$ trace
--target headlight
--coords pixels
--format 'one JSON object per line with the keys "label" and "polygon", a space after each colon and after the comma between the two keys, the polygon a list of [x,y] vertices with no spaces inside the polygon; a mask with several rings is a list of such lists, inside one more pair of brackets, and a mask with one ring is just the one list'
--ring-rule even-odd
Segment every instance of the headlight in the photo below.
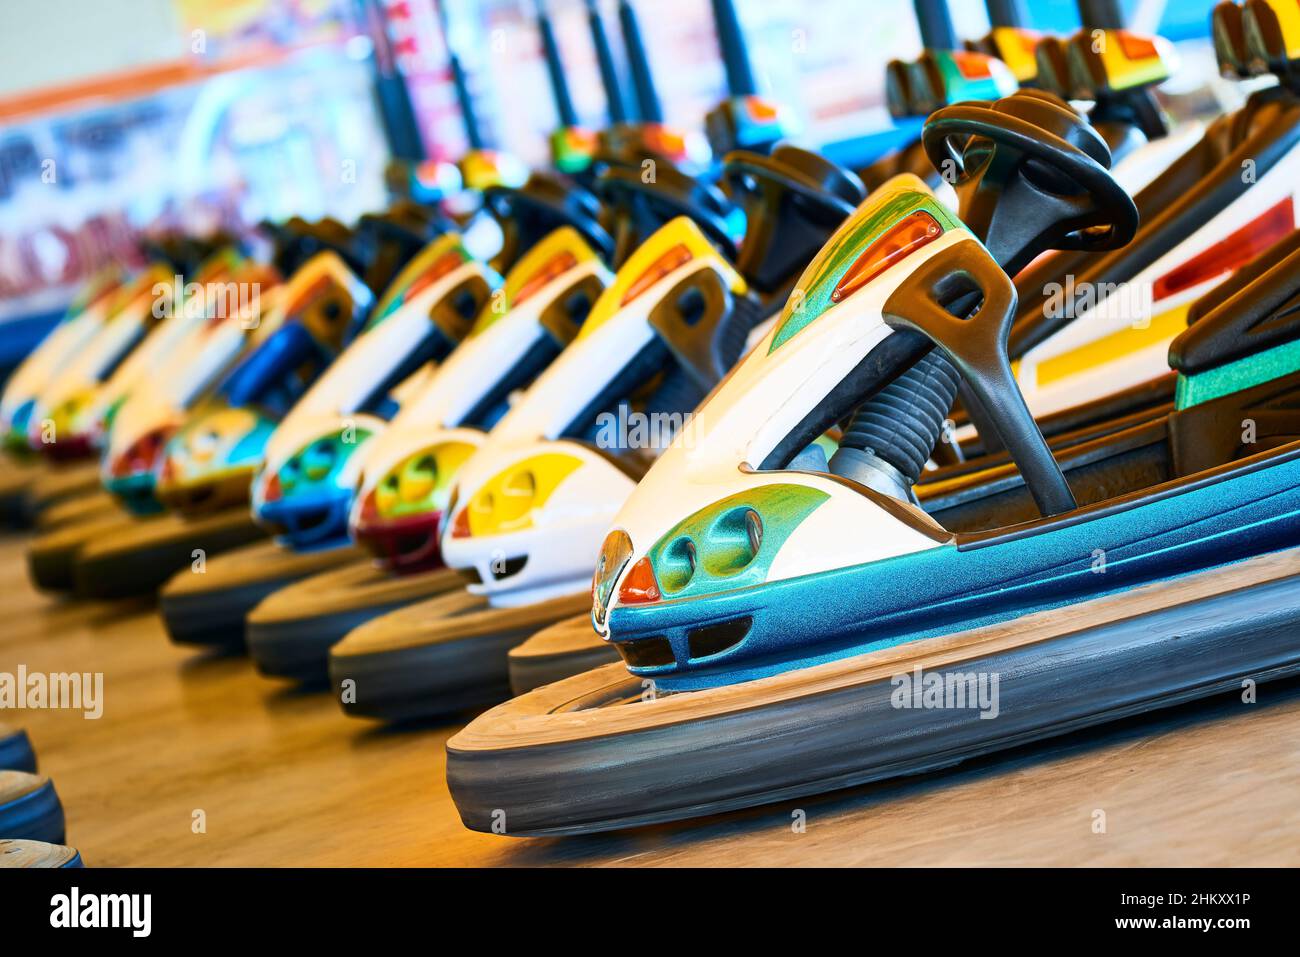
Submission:
{"label": "headlight", "polygon": [[451,493],[452,485],[461,466],[475,449],[474,445],[463,442],[443,442],[410,455],[388,471],[376,485],[372,493],[376,516],[383,519],[400,518],[415,514],[442,511]]}
{"label": "headlight", "polygon": [[593,595],[593,622],[598,626],[603,626],[611,594],[615,583],[633,552],[633,546],[630,538],[626,532],[620,529],[616,529],[608,534],[603,542],[593,575],[592,591]]}
{"label": "headlight", "polygon": [[512,533],[532,527],[534,513],[543,507],[564,479],[578,469],[583,462],[579,457],[563,453],[546,453],[527,458],[500,472],[478,489],[471,497],[464,510],[453,518],[453,538],[477,537]]}
{"label": "headlight", "polygon": [[314,442],[299,453],[302,474],[310,481],[317,482],[328,476],[336,461],[335,440],[331,437]]}

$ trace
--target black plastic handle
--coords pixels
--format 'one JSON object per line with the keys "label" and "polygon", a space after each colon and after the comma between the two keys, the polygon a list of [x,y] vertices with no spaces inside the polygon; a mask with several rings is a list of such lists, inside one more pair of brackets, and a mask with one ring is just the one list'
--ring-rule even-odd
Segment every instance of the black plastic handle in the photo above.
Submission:
{"label": "black plastic handle", "polygon": [[[968,239],[955,244],[914,271],[886,301],[882,317],[892,328],[912,330],[926,337],[948,356],[968,385],[1017,466],[1044,517],[1076,509],[1074,496],[1027,406],[1012,373],[1006,350],[1007,337],[1016,311],[1017,295],[1013,282],[978,242]],[[981,302],[975,312],[963,316],[954,314],[946,304],[955,299]]]}

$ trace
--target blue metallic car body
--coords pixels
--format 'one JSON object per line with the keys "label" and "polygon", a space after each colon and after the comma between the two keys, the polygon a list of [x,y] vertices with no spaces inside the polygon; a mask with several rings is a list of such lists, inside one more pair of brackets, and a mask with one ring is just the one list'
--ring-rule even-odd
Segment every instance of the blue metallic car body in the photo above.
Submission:
{"label": "blue metallic car body", "polygon": [[[958,537],[957,542],[890,559],[700,597],[638,606],[617,605],[610,611],[610,632],[620,643],[666,637],[677,662],[655,667],[628,667],[633,674],[651,678],[664,690],[685,690],[752,679],[898,644],[998,622],[1300,544],[1300,447],[1293,447],[1118,502],[1106,502],[1045,522],[1006,529],[995,535]],[[746,618],[752,622],[743,640],[719,653],[697,660],[689,659],[688,634],[699,627]]]}

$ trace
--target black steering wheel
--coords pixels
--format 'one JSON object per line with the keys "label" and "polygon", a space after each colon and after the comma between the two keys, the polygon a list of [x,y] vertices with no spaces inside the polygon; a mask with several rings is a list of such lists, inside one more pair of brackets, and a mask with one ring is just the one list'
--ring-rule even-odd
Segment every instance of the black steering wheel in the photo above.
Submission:
{"label": "black steering wheel", "polygon": [[641,168],[608,167],[596,179],[596,192],[613,207],[620,207],[639,220],[638,227],[646,234],[678,216],[685,216],[693,220],[730,261],[736,261],[738,245],[728,226],[727,217],[732,208],[732,202],[714,185],[685,173],[665,161],[657,164],[655,176],[647,181]]}
{"label": "black steering wheel", "polygon": [[[598,199],[583,186],[566,180],[555,174],[534,172],[522,187],[491,186],[484,190],[485,202],[508,236],[508,243],[516,248],[506,251],[501,266],[508,269],[515,259],[551,231],[563,225],[571,226],[606,260],[610,260],[614,247],[614,240],[600,222],[601,208]],[[515,242],[509,242],[511,234]]]}
{"label": "black steering wheel", "polygon": [[1059,97],[1042,90],[1023,90],[993,103],[963,102],[937,110],[923,126],[923,145],[930,160],[955,188],[961,200],[961,217],[984,241],[1001,265],[1012,274],[1044,249],[1103,251],[1126,245],[1138,231],[1139,215],[1133,200],[1109,172],[1110,153],[1103,139]]}

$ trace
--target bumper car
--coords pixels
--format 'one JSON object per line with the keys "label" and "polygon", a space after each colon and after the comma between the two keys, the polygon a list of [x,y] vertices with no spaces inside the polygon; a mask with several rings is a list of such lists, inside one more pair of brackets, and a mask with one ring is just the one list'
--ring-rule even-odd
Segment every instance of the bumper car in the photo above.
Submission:
{"label": "bumper car", "polygon": [[[1255,93],[1240,113],[1221,119],[1161,177],[1136,195],[1137,208],[1152,215],[1126,249],[1070,248],[1007,263],[1022,291],[1008,347],[1023,396],[1047,436],[1063,445],[1115,431],[1131,420],[1150,420],[1166,412],[1173,397],[1174,378],[1157,358],[1181,329],[1194,302],[1290,232],[1294,226],[1292,169],[1298,161],[1293,93],[1283,87]],[[1166,70],[1160,44],[1113,38],[1106,64],[1086,60],[1094,89],[1105,82],[1109,137],[1131,145],[1132,136],[1118,137],[1121,127],[1135,128],[1140,110],[1119,111],[1116,102],[1145,98],[1145,85]],[[970,401],[965,383],[958,384],[961,401],[945,444],[934,450],[936,462],[949,454],[968,463],[919,475],[919,489],[934,481],[932,492],[943,491],[943,482],[1007,452],[990,427],[978,433],[967,423],[979,416],[979,403]],[[1148,309],[1134,308],[1122,293],[1135,289],[1154,289]],[[1248,156],[1259,178],[1247,189],[1241,182],[1242,161]],[[1220,43],[1234,54],[1225,67],[1252,59],[1243,47]],[[545,652],[554,676],[563,671],[559,653],[550,645]],[[527,672],[531,650],[525,645],[512,658]],[[588,662],[587,651],[573,645],[575,668]],[[1063,306],[1044,290],[1060,289]],[[1218,16],[1215,34],[1229,37]],[[1075,285],[1070,277],[1077,272],[1086,285]],[[522,673],[518,685],[524,687],[531,679]]]}
{"label": "bumper car", "polygon": [[[43,452],[56,461],[89,457],[94,450],[90,436],[55,427],[76,413],[80,401],[111,375],[127,380],[119,367],[146,335],[159,327],[167,311],[156,308],[173,289],[178,277],[197,278],[219,274],[233,261],[232,239],[222,232],[205,239],[169,236],[144,240],[135,256],[103,268],[91,277],[73,301],[64,317],[9,378],[0,397],[0,428],[4,450],[20,458],[29,458],[33,452]],[[49,417],[57,407],[66,419],[58,424]],[[147,336],[159,343],[167,336]]]}
{"label": "bumper car", "polygon": [[[311,301],[309,315],[332,323],[371,313],[360,332],[306,389],[289,396],[260,396],[251,402],[235,399],[189,421],[173,441],[167,495],[176,497],[214,496],[243,522],[255,521],[276,539],[252,544],[206,563],[201,575],[181,567],[161,593],[161,609],[172,639],[187,644],[241,645],[243,613],[284,576],[302,575],[330,567],[348,557],[341,531],[345,526],[347,495],[372,435],[381,427],[386,408],[419,383],[428,363],[443,360],[463,338],[473,313],[488,297],[496,281],[490,270],[469,256],[456,233],[436,238],[402,269],[381,301],[373,307],[369,288],[352,277],[338,258],[324,261],[326,284],[312,283],[307,290],[326,290],[329,302]],[[273,370],[259,369],[252,391],[263,393],[294,366],[278,360]],[[204,442],[224,433],[219,448],[207,448]]]}
{"label": "bumper car", "polygon": [[32,451],[27,437],[31,414],[41,391],[94,337],[117,311],[127,277],[124,268],[104,268],[90,279],[76,297],[61,320],[9,377],[0,396],[0,423],[3,427],[3,447],[6,452],[19,458],[27,457]]}
{"label": "bumper car", "polygon": [[[592,624],[625,660],[535,690],[487,712],[448,742],[448,783],[466,826],[488,831],[504,810],[509,834],[579,833],[696,816],[947,766],[979,754],[1300,670],[1300,557],[1294,547],[1300,524],[1300,422],[1289,408],[1297,367],[1277,358],[1292,351],[1295,253],[1195,320],[1168,351],[1177,382],[1174,411],[1058,456],[1049,448],[1013,378],[1007,345],[1016,312],[1015,265],[1044,247],[1118,247],[1136,233],[1136,208],[1106,170],[1106,148],[1064,105],[1022,93],[987,107],[961,105],[937,111],[925,128],[931,158],[959,162],[960,216],[949,215],[918,180],[901,180],[862,207],[813,262],[800,285],[808,291],[699,411],[694,445],[674,444],[651,469],[612,524],[593,576]],[[1012,483],[972,476],[962,516],[880,488],[881,467],[912,475],[942,427],[943,396],[955,396],[958,379],[968,385],[1013,462]],[[799,467],[800,449],[848,416],[838,449],[824,469]],[[910,392],[911,410],[890,401]]]}
{"label": "bumper car", "polygon": [[[330,652],[330,681],[344,689],[343,704],[348,713],[394,720],[441,714],[502,697],[510,691],[506,652],[535,630],[581,612],[591,557],[610,518],[657,450],[689,420],[689,412],[734,362],[772,303],[783,301],[803,264],[863,194],[854,177],[809,152],[785,146],[771,156],[736,153],[726,169],[731,190],[744,206],[748,231],[734,265],[713,247],[728,242],[723,220],[705,210],[670,221],[638,246],[593,308],[577,338],[517,403],[462,469],[440,533],[442,558],[469,580],[467,588],[382,615],[347,634]],[[634,174],[623,179],[639,198],[648,199]]]}
{"label": "bumper car", "polygon": [[[8,384],[1,413],[7,449],[30,455],[33,448],[48,449],[57,456],[54,464],[31,483],[27,493],[29,519],[50,512],[50,521],[38,520],[38,529],[69,524],[68,519],[78,514],[125,517],[114,496],[104,489],[100,464],[94,461],[121,431],[112,429],[133,392],[160,389],[184,392],[193,384],[181,375],[185,370],[201,378],[220,349],[194,363],[197,342],[204,341],[243,307],[230,282],[257,283],[252,288],[275,285],[274,271],[239,258],[227,236],[205,240],[151,240],[144,246],[155,282],[149,289],[148,335],[140,337],[140,321],[132,334],[130,317],[124,320],[125,329],[111,337],[103,335],[108,318],[117,321],[122,308],[131,303],[121,268],[92,279],[66,318],[23,364]],[[64,374],[81,365],[81,384],[60,419],[32,422],[32,414],[43,393],[65,383]],[[186,312],[201,296],[186,297],[186,291],[214,289],[214,317],[198,311]],[[68,588],[72,550],[65,550],[57,565],[58,577]],[[98,367],[98,385],[86,382],[88,364]],[[141,285],[135,305],[143,308],[145,291]]]}
{"label": "bumper car", "polygon": [[6,458],[4,474],[0,481],[0,501],[9,524],[29,527],[48,506],[94,492],[98,486],[98,474],[89,445],[75,443],[70,436],[58,447],[59,428],[46,397],[58,387],[65,398],[93,395],[96,383],[137,339],[149,318],[146,310],[153,283],[171,279],[171,270],[159,263],[129,275],[123,268],[103,270],[86,285],[65,316],[10,377],[0,398],[0,426]]}
{"label": "bumper car", "polygon": [[203,294],[183,306],[199,312],[199,319],[172,349],[163,350],[129,383],[118,383],[118,388],[98,401],[103,410],[98,419],[102,482],[106,492],[134,515],[149,515],[163,510],[155,492],[162,448],[182,424],[188,411],[214,388],[224,374],[274,332],[284,314],[277,307],[280,279],[276,269],[247,260],[233,269],[229,282],[208,286]]}
{"label": "bumper car", "polygon": [[[523,391],[575,336],[610,278],[602,263],[636,246],[668,218],[693,209],[721,238],[728,235],[727,203],[719,193],[677,170],[665,161],[653,183],[641,183],[639,166],[607,168],[599,179],[604,208],[580,199],[584,192],[551,177],[535,177],[524,190],[489,189],[484,202],[502,224],[506,249],[531,249],[508,274],[504,290],[484,312],[468,349],[434,377],[377,441],[352,513],[352,536],[378,560],[360,559],[269,595],[247,618],[250,651],[265,674],[307,681],[324,680],[328,648],[356,625],[402,605],[443,593],[461,581],[440,572],[439,526],[455,471],[508,409],[507,395]],[[329,588],[333,597],[324,604],[318,598]]]}
{"label": "bumper car", "polygon": [[344,500],[351,511],[351,535],[368,554],[269,594],[249,615],[246,627],[250,654],[262,674],[304,681],[325,680],[328,648],[355,626],[393,608],[460,588],[461,578],[442,569],[436,533],[456,475],[509,407],[511,395],[528,386],[575,337],[581,324],[610,279],[600,256],[572,226],[563,226],[535,246],[506,276],[502,299],[486,305],[469,336],[371,444],[354,500],[350,485]]}
{"label": "bumper car", "polygon": [[1198,138],[1203,126],[1197,119],[1183,118],[1172,129],[1153,90],[1174,74],[1179,62],[1171,44],[1158,36],[1145,36],[1116,26],[1105,9],[1101,20],[1095,3],[1077,3],[1082,29],[1078,34],[1064,39],[1025,29],[1020,9],[1015,4],[987,3],[992,30],[982,39],[965,42],[966,49],[996,57],[1006,64],[1021,85],[1045,89],[1073,102],[1090,104],[1087,117],[1106,142],[1112,154],[1112,174],[1132,195],[1145,186]]}
{"label": "bumper car", "polygon": [[[175,359],[193,339],[200,337],[209,320],[200,310],[187,310],[184,302],[171,303],[167,297],[182,282],[170,267],[157,262],[122,291],[115,313],[92,338],[51,377],[28,408],[27,437],[30,448],[44,450],[57,462],[78,462],[78,470],[52,474],[42,483],[46,504],[64,503],[51,518],[60,529],[53,538],[43,535],[33,542],[28,553],[30,571],[38,587],[59,590],[73,587],[72,561],[88,538],[134,525],[133,515],[150,515],[159,510],[156,502],[145,492],[125,487],[121,498],[104,489],[104,477],[95,461],[107,445],[114,420],[133,392],[167,376]],[[201,267],[190,273],[197,289],[235,276],[234,269],[242,268],[233,250],[227,248],[209,257]],[[80,512],[85,521],[70,521]]]}
{"label": "bumper car", "polygon": [[[68,497],[62,489],[52,497],[47,487],[50,471],[32,450],[28,440],[28,428],[39,391],[89,342],[111,314],[127,272],[120,265],[103,269],[90,279],[68,308],[64,316],[9,377],[0,396],[0,506],[0,515],[5,523],[13,527],[27,527],[34,523],[43,506]],[[73,465],[64,470],[73,476],[72,486],[79,492],[93,488],[93,465]]]}
{"label": "bumper car", "polygon": [[[1286,167],[1297,158],[1269,146],[1288,142],[1287,125],[1252,121],[1250,103],[1239,122],[1224,116],[1198,139],[1200,124],[1186,122],[1171,136],[1151,89],[1171,74],[1175,60],[1166,41],[1121,30],[1104,31],[1094,51],[1092,30],[1063,41],[1002,25],[973,50],[955,51],[932,47],[914,62],[892,61],[886,72],[890,109],[897,118],[923,116],[947,104],[1009,92],[1019,80],[1062,96],[1091,102],[1090,121],[1112,150],[1114,178],[1135,196],[1145,225],[1135,243],[1105,255],[1082,250],[1046,254],[1023,269],[1021,307],[1012,341],[1012,357],[1028,402],[1037,415],[1061,412],[1083,400],[1096,400],[1098,413],[1109,413],[1126,389],[1130,412],[1167,402],[1172,381],[1160,361],[1161,351],[1185,324],[1184,312],[1194,298],[1290,230],[1284,209],[1260,210],[1261,200],[1289,201],[1285,172],[1271,178],[1270,190],[1250,194],[1217,185],[1240,173],[1240,158],[1257,149],[1268,168]],[[950,187],[929,162],[920,141],[864,170],[864,182],[877,185],[899,172],[916,172],[951,206]],[[975,440],[965,409],[958,407],[950,440]],[[1207,244],[1239,250],[1221,262],[1204,250]],[[1085,311],[1089,319],[1056,336],[1071,319]],[[988,54],[996,49],[1015,69]],[[1181,215],[1155,216],[1173,206]],[[1178,282],[1159,282],[1168,273]]]}
{"label": "bumper car", "polygon": [[[175,275],[164,264],[155,262],[124,287],[112,316],[91,340],[41,389],[28,415],[27,438],[30,447],[57,461],[93,458],[97,452],[92,425],[104,411],[96,406],[103,395],[120,396],[156,354],[175,344],[175,339],[186,331],[182,323],[170,322],[160,305],[159,289],[172,289]],[[224,267],[213,264],[214,271]]]}
{"label": "bumper car", "polygon": [[25,732],[0,724],[0,835],[0,868],[53,867],[83,867],[76,850],[51,842],[63,840],[64,820],[61,804],[51,782],[37,773],[36,757]]}
{"label": "bumper car", "polygon": [[[313,682],[327,677],[327,649],[355,627],[393,609],[460,588],[462,580],[443,571],[437,533],[455,472],[503,412],[501,389],[523,390],[555,356],[554,345],[566,345],[610,278],[592,259],[591,250],[616,265],[666,220],[685,211],[701,216],[730,244],[728,206],[721,197],[680,170],[691,154],[686,140],[656,122],[625,124],[612,104],[613,126],[590,144],[584,136],[583,155],[555,152],[557,167],[572,166],[578,184],[589,185],[602,196],[603,208],[577,201],[585,192],[551,176],[534,176],[522,190],[496,186],[484,189],[484,207],[499,225],[503,242],[493,265],[518,261],[507,273],[503,298],[492,303],[489,336],[474,338],[375,441],[352,512],[351,536],[375,556],[356,559],[275,591],[250,612],[245,626],[250,653],[264,675]],[[547,47],[547,60],[565,138],[573,126],[557,50]],[[607,44],[599,14],[591,10],[590,21],[598,49]],[[649,184],[640,182],[646,157],[658,163],[657,176]],[[638,87],[652,107],[657,101],[646,73]],[[643,55],[633,16],[630,55]],[[603,74],[613,104],[618,101],[616,80]],[[539,13],[539,28],[545,43],[550,21]]]}
{"label": "bumper car", "polygon": [[46,842],[17,839],[0,839],[0,868],[82,868],[84,864],[77,850],[63,845]]}
{"label": "bumper car", "polygon": [[[1123,30],[1096,30],[1089,21],[1089,5],[1080,4],[1085,28],[1067,40],[1024,29],[1001,3],[989,5],[993,28],[986,37],[965,43],[965,49],[948,49],[933,41],[915,61],[892,60],[886,67],[887,106],[896,121],[921,120],[940,107],[970,99],[993,99],[1010,93],[1019,85],[1047,90],[1067,99],[1091,104],[1089,118],[1112,151],[1112,175],[1133,194],[1144,187],[1195,142],[1201,128],[1197,121],[1184,121],[1172,132],[1152,90],[1172,75],[1178,60],[1168,41]],[[946,197],[943,175],[931,166],[919,139],[860,171],[865,184],[874,189],[901,171],[916,174]]]}
{"label": "bumper car", "polygon": [[[180,573],[162,594],[162,609],[170,634],[181,643],[238,646],[246,641],[246,613],[276,590],[309,576],[368,561],[364,551],[349,541],[348,518],[361,474],[394,416],[411,404],[424,409],[424,396],[442,377],[442,363],[499,318],[517,288],[504,286],[494,270],[472,256],[454,232],[432,243],[397,282],[405,291],[379,309],[379,318],[294,407],[268,442],[264,461],[252,483],[254,515],[275,537],[273,541],[244,549],[211,564],[203,577]],[[596,248],[607,250],[613,242],[598,222],[599,208],[593,197],[554,176],[536,174],[522,188],[488,187],[484,202],[501,223],[508,256],[529,249],[539,250],[540,260],[526,256],[530,280],[561,262],[586,263],[580,274],[591,274]],[[549,346],[537,338],[550,336],[533,323],[534,333],[507,340],[507,348],[484,354],[450,405],[478,394],[485,404],[458,409],[467,428],[498,412],[506,394],[526,383],[545,363]],[[537,347],[527,355],[517,355],[511,350],[528,344]],[[502,346],[499,329],[488,340]]]}
{"label": "bumper car", "polygon": [[275,314],[265,320],[272,331],[253,345],[210,393],[196,401],[179,429],[164,442],[146,439],[136,450],[148,454],[129,464],[132,470],[144,470],[152,458],[154,494],[164,513],[126,521],[116,528],[87,530],[78,543],[74,527],[57,530],[58,542],[37,542],[29,556],[34,573],[37,569],[36,558],[54,554],[53,543],[65,550],[61,563],[48,562],[45,570],[63,573],[62,585],[85,597],[112,598],[154,591],[182,567],[203,571],[209,556],[266,536],[244,509],[232,507],[247,500],[248,473],[260,459],[274,422],[352,337],[373,305],[375,293],[356,276],[359,272],[378,284],[405,260],[399,250],[413,248],[414,241],[386,236],[375,218],[353,231],[333,221],[289,226],[292,241],[278,250],[286,261],[303,261],[277,296]]}
{"label": "bumper car", "polygon": [[[1296,184],[1300,169],[1300,100],[1291,87],[1286,49],[1279,30],[1256,28],[1254,54],[1242,45],[1251,33],[1242,20],[1258,23],[1273,8],[1261,3],[1258,14],[1231,4],[1219,4],[1212,21],[1221,70],[1240,77],[1266,62],[1280,83],[1253,91],[1240,109],[1209,122],[1202,137],[1134,196],[1143,226],[1128,247],[1099,254],[1077,250],[1057,251],[1041,257],[1015,276],[1021,299],[1009,346],[1019,383],[1033,412],[1042,417],[1132,388],[1135,396],[1158,396],[1158,403],[1170,401],[1173,381],[1164,362],[1170,341],[1187,327],[1187,314],[1195,300],[1290,233],[1296,224]],[[1094,85],[1106,69],[1115,74],[1125,48],[1120,38],[1105,45],[1106,55],[1087,54],[1081,37],[1071,41],[1072,61],[1084,63]],[[1129,45],[1128,52],[1135,57],[1148,47]]]}

